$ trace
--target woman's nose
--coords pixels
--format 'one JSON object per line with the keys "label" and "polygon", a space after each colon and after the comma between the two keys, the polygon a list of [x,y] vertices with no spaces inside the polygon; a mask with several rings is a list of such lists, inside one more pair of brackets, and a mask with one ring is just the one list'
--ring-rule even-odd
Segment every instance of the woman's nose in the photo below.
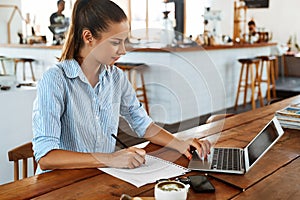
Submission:
{"label": "woman's nose", "polygon": [[125,55],[126,53],[126,51],[125,44],[121,44],[118,50],[118,54],[121,55]]}

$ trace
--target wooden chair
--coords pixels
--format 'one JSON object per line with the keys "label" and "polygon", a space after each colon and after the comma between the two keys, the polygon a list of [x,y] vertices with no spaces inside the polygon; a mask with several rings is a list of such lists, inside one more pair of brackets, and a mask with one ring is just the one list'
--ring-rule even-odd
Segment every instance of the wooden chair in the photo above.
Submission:
{"label": "wooden chair", "polygon": [[14,163],[14,181],[19,180],[19,160],[22,160],[22,178],[27,178],[28,176],[28,160],[29,158],[33,158],[33,162],[34,172],[35,172],[37,167],[37,163],[35,161],[32,148],[32,144],[33,143],[29,142],[25,144],[24,144],[13,149],[8,152],[8,155],[9,161],[13,161]]}

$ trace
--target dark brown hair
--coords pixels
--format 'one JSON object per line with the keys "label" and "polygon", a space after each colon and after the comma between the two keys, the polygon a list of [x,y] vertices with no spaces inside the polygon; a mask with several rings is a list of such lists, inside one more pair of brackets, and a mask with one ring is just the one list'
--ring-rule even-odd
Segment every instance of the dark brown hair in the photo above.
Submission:
{"label": "dark brown hair", "polygon": [[101,38],[101,33],[108,31],[111,24],[116,23],[120,23],[127,20],[127,17],[123,10],[116,4],[109,0],[77,0],[74,5],[72,13],[72,17],[71,22],[63,48],[61,57],[58,59],[61,61],[74,58],[78,58],[79,51],[83,44],[82,32],[86,29],[90,30],[93,36],[97,39]]}
{"label": "dark brown hair", "polygon": [[248,23],[248,26],[253,25],[255,26],[256,25],[254,20],[250,20]]}

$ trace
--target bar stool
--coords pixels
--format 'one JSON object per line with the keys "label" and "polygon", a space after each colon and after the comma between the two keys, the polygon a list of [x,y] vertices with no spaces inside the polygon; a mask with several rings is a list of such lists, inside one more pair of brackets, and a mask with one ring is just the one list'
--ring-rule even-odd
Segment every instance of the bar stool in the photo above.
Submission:
{"label": "bar stool", "polygon": [[272,91],[272,98],[276,98],[276,88],[275,77],[278,76],[278,68],[277,57],[275,56],[258,56],[257,58],[261,59],[261,76],[263,73],[264,67],[266,67],[266,79],[261,79],[261,82],[267,83],[267,98],[268,102],[271,101],[271,89]]}
{"label": "bar stool", "polygon": [[17,72],[17,67],[18,63],[23,63],[23,78],[24,82],[26,80],[25,71],[25,64],[28,63],[29,63],[30,68],[31,70],[32,80],[34,81],[36,80],[34,74],[32,64],[33,61],[34,63],[35,59],[29,58],[15,58],[13,59],[15,64],[14,65],[14,72],[15,76]]}
{"label": "bar stool", "polygon": [[[263,105],[263,99],[261,91],[260,82],[261,78],[260,69],[259,70],[261,60],[257,58],[245,58],[237,60],[242,64],[240,74],[237,92],[235,104],[234,108],[235,110],[237,109],[240,92],[244,92],[244,99],[243,103],[244,107],[246,106],[247,94],[248,86],[251,90],[251,97],[252,109],[256,109],[255,99],[254,95],[255,97],[256,88],[258,89],[257,94],[257,98],[259,98],[261,108]],[[249,74],[250,76],[250,81],[249,78]],[[255,69],[255,73],[254,75],[254,71]]]}
{"label": "bar stool", "polygon": [[5,75],[7,74],[5,66],[4,61],[8,59],[4,56],[0,56],[0,59],[2,67],[2,74]]}
{"label": "bar stool", "polygon": [[[119,62],[114,64],[121,69],[126,73],[128,78],[132,85],[136,93],[137,97],[142,104],[143,102],[146,111],[149,115],[149,110],[148,101],[147,97],[145,84],[143,72],[145,67],[146,67],[146,64],[142,63],[131,63]],[[140,81],[141,85],[139,88],[137,85],[137,75],[141,76],[140,77]]]}

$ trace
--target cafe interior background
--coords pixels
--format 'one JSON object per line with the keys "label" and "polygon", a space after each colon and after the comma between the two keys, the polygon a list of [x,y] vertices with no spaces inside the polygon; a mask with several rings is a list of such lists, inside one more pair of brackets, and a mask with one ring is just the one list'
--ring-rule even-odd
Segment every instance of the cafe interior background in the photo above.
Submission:
{"label": "cafe interior background", "polygon": [[[273,40],[281,44],[286,44],[290,36],[298,38],[300,27],[292,24],[299,18],[298,9],[300,3],[296,0],[291,0],[284,2],[277,0],[270,0],[268,8],[248,9],[247,16],[249,20],[253,18],[256,21],[257,27],[272,32],[273,36]],[[184,0],[186,5],[186,36],[192,35],[195,37],[203,32],[204,28],[203,20],[203,16],[207,7],[214,11],[221,11],[221,16],[219,27],[219,34],[224,35],[232,36],[233,32],[233,24],[234,0],[219,1],[217,0]],[[37,35],[47,35],[47,42],[51,42],[52,34],[48,28],[49,24],[49,16],[56,11],[56,0],[45,0],[41,1],[33,0],[1,0],[0,4],[5,5],[17,5],[19,8],[25,20],[28,13],[30,21],[26,26],[33,26]],[[133,25],[132,29],[145,28],[146,6],[146,2],[148,2],[149,12],[149,26],[159,28],[165,7],[163,0],[131,0]],[[25,22],[16,12],[11,22],[11,43],[19,43],[19,38],[17,33],[21,31],[26,35],[30,35],[30,29],[25,33]],[[13,11],[11,8],[2,8],[0,14],[1,19],[0,23],[1,27],[0,34],[1,34],[0,43],[7,43],[7,30],[6,25],[10,18]],[[70,18],[72,6],[75,0],[66,0],[64,15]],[[128,0],[113,0],[118,3],[125,11],[128,15]],[[167,7],[169,10],[173,11],[173,3],[169,3]],[[173,21],[174,16],[174,12],[170,12],[170,17]]]}
{"label": "cafe interior background", "polygon": [[[20,44],[20,39],[17,33],[22,33],[25,38],[32,36],[31,28],[33,28],[36,36],[46,36],[47,41],[46,44],[31,44],[34,45],[42,45],[53,46],[52,34],[48,27],[50,15],[57,10],[56,0],[0,0],[0,7],[0,54],[10,55],[11,51],[7,47],[8,43],[12,46]],[[0,169],[1,173],[0,178],[0,184],[13,180],[13,163],[8,162],[7,151],[13,147],[31,140],[31,116],[32,102],[35,96],[35,89],[29,89],[24,92],[20,92],[13,90],[7,91],[0,91],[1,118],[0,127],[1,132],[0,157]],[[271,40],[269,42],[277,43],[276,48],[272,51],[278,55],[285,53],[289,47],[291,51],[298,53],[298,37],[300,40],[300,27],[296,24],[300,17],[299,10],[300,6],[300,2],[297,0],[284,1],[280,0],[270,0],[268,8],[247,8],[247,20],[254,19],[255,20],[258,30],[268,32]],[[188,42],[191,38],[194,42],[198,36],[203,35],[205,29],[207,28],[214,31],[215,37],[215,44],[220,45],[229,44],[224,38],[232,38],[234,27],[234,0],[184,0],[185,10],[185,25],[183,39]],[[170,11],[168,17],[174,25],[176,21],[175,18],[175,6],[174,2],[164,3],[164,0],[131,0],[131,24],[132,30],[130,41],[138,45],[161,44],[159,32],[162,26],[163,16],[163,12],[167,10]],[[177,115],[173,109],[163,108],[158,108],[153,105],[152,116],[155,120],[161,123],[173,123],[183,118],[168,118],[167,113]],[[36,74],[38,80],[41,77],[42,73],[51,66],[52,62],[47,60],[45,53],[39,52],[41,58],[34,67]],[[63,13],[67,18],[70,18],[72,6],[76,0],[66,0],[65,9]],[[119,5],[129,14],[129,0],[113,0]],[[229,106],[224,101],[222,105],[215,105],[216,109],[223,109]],[[195,117],[183,112],[184,119]],[[22,81],[22,75],[17,75],[15,82]],[[211,27],[205,27],[204,21],[207,18]],[[235,96],[227,97],[227,101],[234,101]],[[211,63],[218,63],[213,57],[209,57]],[[56,46],[55,51],[56,55],[61,51]],[[12,74],[12,68],[7,67],[8,72]],[[18,11],[14,11],[14,8],[10,5],[17,6]],[[149,36],[146,30],[153,30]],[[8,32],[8,23],[9,21],[10,27]],[[156,98],[162,98],[159,94]],[[156,97],[150,95],[150,99]],[[222,96],[217,96],[217,98],[222,98]],[[20,67],[19,72],[22,71]]]}

